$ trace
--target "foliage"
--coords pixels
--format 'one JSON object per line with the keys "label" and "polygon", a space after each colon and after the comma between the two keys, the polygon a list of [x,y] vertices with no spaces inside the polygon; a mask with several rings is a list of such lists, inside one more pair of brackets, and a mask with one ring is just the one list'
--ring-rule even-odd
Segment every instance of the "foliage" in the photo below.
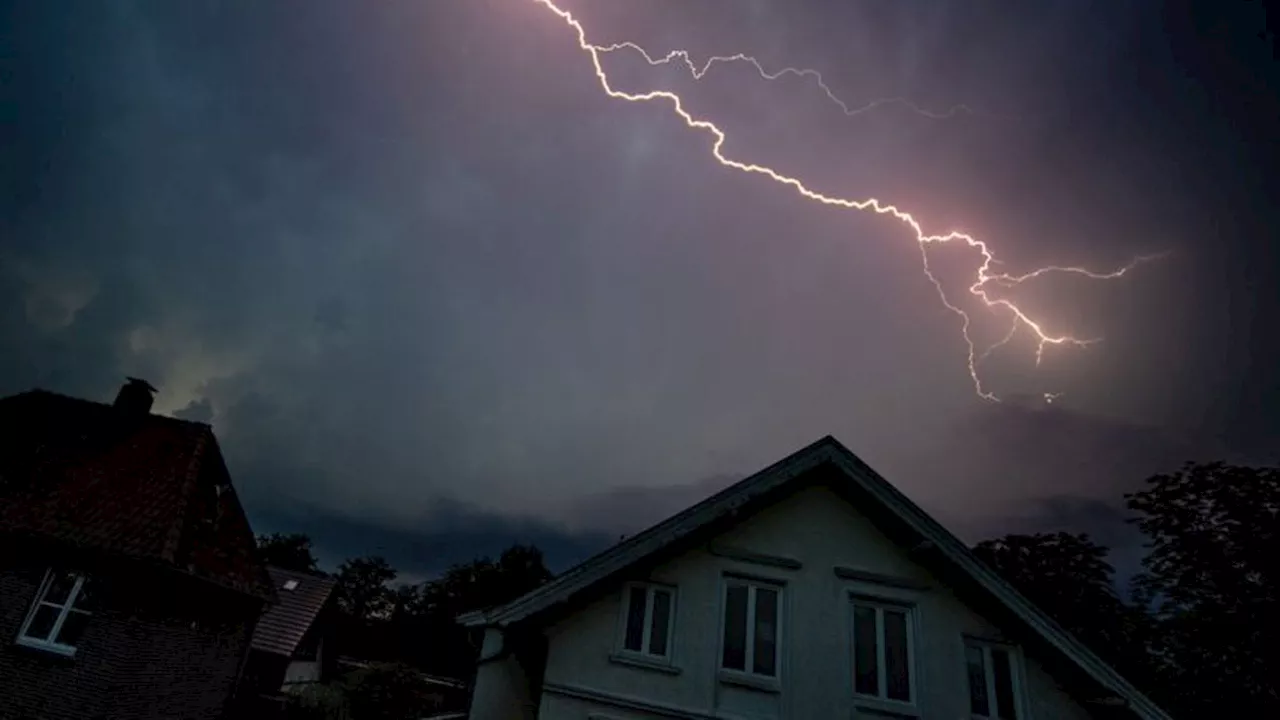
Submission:
{"label": "foliage", "polygon": [[407,665],[395,663],[378,664],[352,672],[345,680],[346,696],[353,717],[359,720],[401,720],[428,716],[440,710],[442,698],[439,692],[424,679],[421,672]]}
{"label": "foliage", "polygon": [[286,716],[288,720],[350,720],[351,716],[345,687],[337,684],[311,684],[290,693]]}
{"label": "foliage", "polygon": [[290,570],[314,573],[319,573],[317,560],[312,553],[312,542],[308,535],[302,534],[286,534],[275,533],[268,535],[259,535],[256,539],[259,557],[263,563]]}
{"label": "foliage", "polygon": [[496,562],[486,557],[468,563],[450,567],[440,579],[428,584],[423,591],[422,603],[428,611],[456,615],[464,612],[496,606],[514,599],[550,580],[552,575],[545,565],[541,551],[534,546],[514,545],[502,553]]}
{"label": "foliage", "polygon": [[[451,677],[466,678],[473,672],[479,640],[455,621],[459,614],[508,602],[548,581],[553,576],[546,567],[540,550],[532,546],[514,545],[503,552],[496,561],[484,556],[468,563],[451,566],[439,579],[416,586],[399,588],[395,591],[389,629],[399,649],[398,656],[431,672]],[[431,643],[414,642],[411,638],[431,637]]]}
{"label": "foliage", "polygon": [[385,559],[375,556],[347,560],[338,568],[337,603],[342,612],[336,630],[343,653],[369,660],[407,663],[429,673],[457,678],[471,677],[479,640],[455,621],[460,613],[508,602],[552,578],[540,551],[534,546],[514,545],[503,552],[496,561],[486,557],[450,567],[439,579],[425,583],[392,585],[398,574]]}
{"label": "foliage", "polygon": [[339,608],[349,616],[357,620],[366,620],[385,617],[392,608],[392,592],[387,586],[397,577],[397,571],[380,555],[345,560],[338,568],[336,593]]}
{"label": "foliage", "polygon": [[1145,489],[1126,496],[1129,508],[1139,514],[1133,519],[1150,540],[1150,551],[1134,584],[1160,624],[1157,649],[1160,670],[1177,704],[1193,717],[1216,715],[1226,706],[1242,717],[1280,717],[1280,652],[1280,625],[1274,621],[1280,614],[1280,592],[1275,554],[1280,518],[1280,470],[1232,466],[1221,463],[1187,464],[1179,472],[1151,477]]}
{"label": "foliage", "polygon": [[1280,593],[1275,562],[1271,561],[1280,528],[1280,471],[1210,463],[1185,465],[1179,472],[1152,476],[1141,491],[1125,495],[1135,523],[1147,537],[1149,552],[1135,581],[1137,604],[1127,604],[1115,594],[1106,550],[1083,535],[1056,534],[1012,535],[978,544],[974,552],[1015,587],[1168,710],[1186,718],[1219,717],[1225,707],[1239,717],[1279,717],[1280,627],[1273,619],[1280,615]]}
{"label": "foliage", "polygon": [[1124,675],[1139,686],[1151,686],[1151,662],[1146,652],[1151,623],[1141,609],[1125,604],[1115,592],[1113,582],[1114,569],[1107,561],[1108,550],[1092,541],[1086,534],[1059,533],[1010,535],[980,543],[973,549],[976,555],[1048,615],[1114,666]]}

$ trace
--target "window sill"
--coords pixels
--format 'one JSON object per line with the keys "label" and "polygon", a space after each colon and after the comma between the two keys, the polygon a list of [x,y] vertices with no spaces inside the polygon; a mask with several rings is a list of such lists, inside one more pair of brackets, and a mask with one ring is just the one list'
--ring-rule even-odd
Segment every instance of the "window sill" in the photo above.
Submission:
{"label": "window sill", "polygon": [[780,681],[776,678],[760,677],[744,673],[721,669],[719,673],[719,680],[723,683],[774,694],[781,692]]}
{"label": "window sill", "polygon": [[664,660],[625,653],[612,653],[609,657],[610,662],[671,675],[678,675],[682,672],[681,668],[675,666]]}
{"label": "window sill", "polygon": [[72,647],[34,640],[20,636],[14,641],[14,645],[28,651],[32,651],[47,656],[53,656],[57,658],[68,660],[74,659],[76,652],[76,648]]}
{"label": "window sill", "polygon": [[866,714],[880,717],[909,720],[915,720],[923,716],[916,705],[874,698],[856,696],[853,702],[858,715]]}

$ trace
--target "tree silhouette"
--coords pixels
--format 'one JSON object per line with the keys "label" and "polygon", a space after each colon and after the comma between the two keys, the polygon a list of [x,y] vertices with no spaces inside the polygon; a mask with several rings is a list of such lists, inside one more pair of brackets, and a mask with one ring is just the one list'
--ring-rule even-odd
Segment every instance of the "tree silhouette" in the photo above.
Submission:
{"label": "tree silhouette", "polygon": [[299,533],[289,534],[274,533],[267,535],[258,535],[256,539],[259,558],[266,564],[290,570],[315,573],[319,572],[318,563],[312,552],[312,542],[308,535]]}
{"label": "tree silhouette", "polygon": [[1238,717],[1280,717],[1280,622],[1280,592],[1275,556],[1280,525],[1280,470],[1234,466],[1220,463],[1186,464],[1179,472],[1151,477],[1143,490],[1125,496],[1136,523],[1150,539],[1150,551],[1135,584],[1143,601],[1149,605],[1160,625],[1157,648],[1165,680],[1188,717],[1217,716],[1229,708]]}
{"label": "tree silhouette", "polygon": [[516,544],[504,551],[496,562],[485,556],[468,563],[451,566],[441,578],[424,587],[424,602],[432,611],[455,616],[464,612],[496,606],[510,601],[550,580],[552,575],[545,565],[541,551],[534,546]]}
{"label": "tree silhouette", "polygon": [[487,608],[508,602],[550,580],[552,575],[545,565],[541,551],[534,546],[513,545],[502,553],[496,561],[484,556],[468,563],[452,565],[438,580],[422,584],[415,595],[406,590],[398,595],[404,610],[398,620],[406,630],[397,634],[403,638],[416,634],[431,638],[431,644],[406,649],[410,661],[434,672],[461,678],[469,677],[474,670],[478,639],[455,621],[462,612]]}
{"label": "tree silhouette", "polygon": [[440,694],[412,667],[394,663],[379,663],[352,673],[345,679],[346,695],[352,717],[362,720],[401,720],[428,716],[442,710]]}
{"label": "tree silhouette", "polygon": [[388,599],[390,610],[389,620],[394,623],[401,619],[419,616],[424,612],[423,585],[402,584],[389,591]]}
{"label": "tree silhouette", "polygon": [[1042,610],[1138,686],[1150,689],[1153,683],[1152,663],[1147,650],[1151,625],[1142,609],[1125,604],[1115,591],[1113,581],[1114,569],[1106,560],[1108,549],[1091,541],[1088,535],[1058,532],[1008,536],[979,543],[974,549],[976,555]]}
{"label": "tree silhouette", "polygon": [[388,586],[397,577],[397,571],[389,565],[385,559],[378,555],[345,560],[338,568],[336,589],[338,606],[344,613],[357,620],[381,619],[387,616],[392,608],[392,592]]}

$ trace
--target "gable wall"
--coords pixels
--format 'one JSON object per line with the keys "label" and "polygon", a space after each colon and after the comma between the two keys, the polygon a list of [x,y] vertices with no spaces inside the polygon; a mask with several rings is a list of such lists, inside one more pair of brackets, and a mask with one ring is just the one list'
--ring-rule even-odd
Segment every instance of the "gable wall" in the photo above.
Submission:
{"label": "gable wall", "polygon": [[[583,697],[580,690],[641,699],[688,711],[688,717],[707,717],[717,710],[743,717],[858,717],[852,702],[849,593],[852,589],[916,602],[916,679],[920,710],[925,717],[950,718],[969,717],[962,634],[998,639],[997,629],[968,608],[846,502],[825,487],[805,489],[734,528],[716,540],[716,544],[802,561],[801,569],[791,570],[720,557],[702,546],[656,568],[648,578],[678,586],[672,658],[680,674],[668,674],[612,662],[609,657],[616,647],[622,601],[621,587],[549,629],[549,648],[540,718],[586,718],[592,706],[603,712],[601,718],[658,717],[650,713],[620,710]],[[721,585],[725,570],[785,581],[782,622],[782,690],[776,694],[726,685],[718,679]],[[1040,720],[1075,720],[1089,715],[1057,686],[1031,658],[1025,659],[1030,717]],[[837,565],[928,584],[929,590],[914,591],[856,582],[836,577]]]}

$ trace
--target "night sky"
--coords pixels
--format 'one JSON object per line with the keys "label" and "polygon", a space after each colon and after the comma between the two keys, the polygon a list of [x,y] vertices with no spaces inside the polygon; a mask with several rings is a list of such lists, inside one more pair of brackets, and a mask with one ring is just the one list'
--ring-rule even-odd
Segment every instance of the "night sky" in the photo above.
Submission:
{"label": "night sky", "polygon": [[[611,81],[625,91],[670,90],[727,133],[726,154],[778,169],[829,195],[881,198],[913,213],[932,234],[960,229],[989,243],[1012,275],[1055,264],[1111,270],[1142,254],[1168,253],[1115,281],[1056,275],[1005,292],[1051,331],[1104,340],[1085,348],[1050,347],[1037,368],[1032,334],[1022,331],[978,368],[999,403],[975,395],[959,318],[940,303],[910,228],[884,217],[813,204],[787,187],[716,164],[708,135],[688,129],[665,103],[634,104],[606,97],[572,28],[532,0],[360,2],[36,2],[0,1],[0,395],[38,387],[109,402],[126,374],[158,385],[157,411],[212,423],[256,531],[310,532],[327,564],[351,554],[381,552],[414,578],[519,540],[541,544],[556,570],[829,433],[968,541],[1007,531],[1084,530],[1132,554],[1120,498],[1149,475],[1197,458],[1271,464],[1280,460],[1280,233],[1279,67],[1263,4],[1126,0],[1013,2],[567,2],[597,45],[633,40],[656,54],[686,48],[695,59],[749,52],[767,69],[813,67],[850,106],[900,96],[942,120],[895,102],[848,117],[806,76],[765,81],[743,63],[716,65],[697,82],[678,64],[651,68],[626,51],[604,57]],[[951,298],[963,299],[978,257],[955,244],[930,248],[928,261]],[[1008,331],[1007,316],[969,306],[983,347]]]}

